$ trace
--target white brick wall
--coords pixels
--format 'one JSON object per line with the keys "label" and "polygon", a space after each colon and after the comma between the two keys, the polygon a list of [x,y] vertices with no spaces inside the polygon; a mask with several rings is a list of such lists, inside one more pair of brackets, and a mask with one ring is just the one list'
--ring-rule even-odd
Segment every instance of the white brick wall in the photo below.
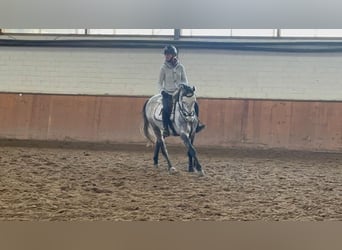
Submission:
{"label": "white brick wall", "polygon": [[[71,94],[120,95],[153,95],[157,90],[157,80],[160,66],[163,61],[162,49],[121,49],[87,48],[48,48],[26,47],[0,47],[0,92],[17,92]],[[311,100],[342,100],[342,54],[318,54],[275,53],[265,52],[244,52],[217,50],[182,49],[180,58],[187,71],[189,82],[196,85],[200,97],[287,99]]]}

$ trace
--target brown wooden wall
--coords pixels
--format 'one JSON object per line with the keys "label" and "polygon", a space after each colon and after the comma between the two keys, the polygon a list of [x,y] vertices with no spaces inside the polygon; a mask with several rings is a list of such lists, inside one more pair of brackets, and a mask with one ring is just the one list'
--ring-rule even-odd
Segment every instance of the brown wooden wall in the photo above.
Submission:
{"label": "brown wooden wall", "polygon": [[[342,102],[283,101],[261,100],[199,99],[200,107],[200,118],[207,125],[207,129],[200,133],[196,139],[196,145],[209,146],[280,148],[321,151],[342,151]],[[146,97],[83,96],[67,95],[52,95],[26,94],[22,95],[1,93],[0,98],[0,138],[17,139],[49,140],[99,142],[138,143],[146,142],[141,133],[142,120],[141,110]],[[172,139],[172,144],[180,141]]]}

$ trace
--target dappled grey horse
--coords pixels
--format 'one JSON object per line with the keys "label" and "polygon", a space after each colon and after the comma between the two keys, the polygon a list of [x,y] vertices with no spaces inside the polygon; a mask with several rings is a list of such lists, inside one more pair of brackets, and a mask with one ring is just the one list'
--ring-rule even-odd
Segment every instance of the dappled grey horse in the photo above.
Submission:
{"label": "dappled grey horse", "polygon": [[[196,151],[193,144],[198,123],[198,119],[195,110],[196,97],[195,94],[195,88],[184,84],[180,84],[179,89],[173,97],[174,101],[171,117],[173,136],[180,136],[188,151],[188,160],[189,158],[188,172],[194,172],[195,168],[200,175],[204,175],[204,173],[197,157]],[[172,165],[169,157],[164,138],[162,135],[163,128],[162,117],[162,98],[161,93],[153,96],[145,102],[143,109],[144,128],[143,129],[145,137],[155,145],[153,161],[156,168],[158,165],[158,157],[160,149],[167,162],[170,173],[177,171]]]}

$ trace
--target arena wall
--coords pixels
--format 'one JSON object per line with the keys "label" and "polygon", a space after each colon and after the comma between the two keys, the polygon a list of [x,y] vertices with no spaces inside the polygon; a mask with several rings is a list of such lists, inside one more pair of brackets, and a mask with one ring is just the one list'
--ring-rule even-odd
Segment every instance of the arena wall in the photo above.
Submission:
{"label": "arena wall", "polygon": [[[342,70],[342,53],[281,53],[194,49],[181,49],[180,58],[186,67],[190,84],[196,85],[201,111],[201,120],[207,124],[207,129],[199,134],[196,140],[197,145],[209,146],[278,148],[308,150],[335,151],[342,151]],[[4,47],[0,47],[0,139],[15,139],[139,143],[146,142],[141,133],[141,108],[147,98],[157,92],[157,79],[163,56],[160,49],[74,48]],[[179,143],[179,140],[170,140],[171,143]]]}
{"label": "arena wall", "polygon": [[[0,92],[71,94],[148,96],[156,93],[159,69],[163,61],[162,49],[155,49],[97,48],[61,48],[17,47],[0,47]],[[341,69],[342,61],[342,53],[283,53],[219,50],[193,49],[180,49],[180,59],[187,69],[189,83],[198,86],[198,97],[217,98],[276,99],[297,100],[337,100],[342,101],[342,73]]]}

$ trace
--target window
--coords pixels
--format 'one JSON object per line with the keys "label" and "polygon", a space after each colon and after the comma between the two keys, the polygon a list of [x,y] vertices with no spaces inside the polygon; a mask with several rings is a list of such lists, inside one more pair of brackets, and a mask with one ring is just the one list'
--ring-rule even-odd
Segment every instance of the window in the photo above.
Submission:
{"label": "window", "polygon": [[231,29],[182,29],[181,32],[181,36],[193,36],[191,37],[200,36],[231,36]]}
{"label": "window", "polygon": [[[223,37],[293,37],[322,38],[326,37],[333,38],[337,38],[342,37],[342,29],[180,29],[180,37],[209,37],[207,38]],[[2,29],[2,34],[48,34],[61,35],[65,34],[84,35],[127,35],[132,36],[136,35],[143,36],[175,36],[175,29]]]}
{"label": "window", "polygon": [[2,29],[2,32],[5,33],[17,33],[34,34],[85,34],[85,29]]}
{"label": "window", "polygon": [[236,36],[259,37],[273,37],[277,36],[277,30],[275,29],[232,29],[232,36]]}
{"label": "window", "polygon": [[213,36],[218,37],[216,36],[226,37],[224,36],[230,37],[239,36],[252,37],[272,37],[277,36],[277,30],[275,29],[182,29],[181,31],[181,35],[184,36],[189,36],[193,37],[200,36]]}
{"label": "window", "polygon": [[342,37],[342,29],[281,29],[280,32],[280,36],[283,37]]}
{"label": "window", "polygon": [[172,29],[89,29],[88,32],[88,34],[107,35],[158,35],[174,35],[174,30]]}

